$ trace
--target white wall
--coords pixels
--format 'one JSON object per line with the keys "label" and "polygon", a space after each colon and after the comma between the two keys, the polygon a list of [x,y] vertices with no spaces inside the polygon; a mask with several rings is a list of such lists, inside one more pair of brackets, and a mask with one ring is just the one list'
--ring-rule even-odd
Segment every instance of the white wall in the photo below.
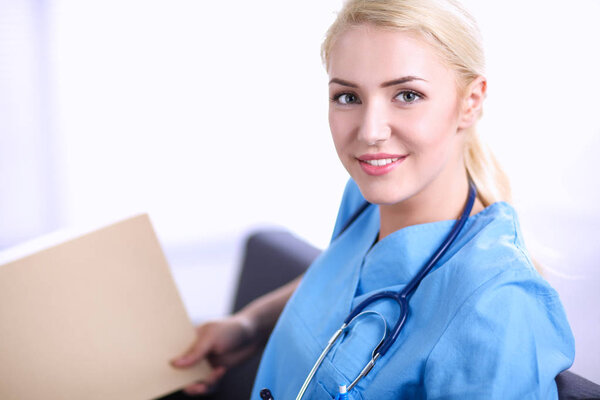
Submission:
{"label": "white wall", "polygon": [[326,77],[319,58],[320,38],[333,17],[334,4],[298,2],[294,4],[273,0],[250,2],[217,2],[177,1],[173,2],[121,1],[86,2],[56,1],[54,17],[61,153],[66,190],[63,194],[65,224],[145,210],[149,211],[158,231],[166,242],[215,237],[258,223],[277,223],[290,227],[323,244],[327,241],[346,176],[338,164],[328,132]]}
{"label": "white wall", "polygon": [[568,2],[532,0],[528,1],[484,2],[474,0],[469,2],[479,19],[486,42],[490,90],[485,117],[482,122],[482,131],[505,166],[512,180],[517,204],[527,208],[559,209],[580,214],[600,215],[600,188],[593,180],[595,171],[600,170],[600,162],[596,155],[600,149],[600,102],[597,93],[600,88],[600,54],[597,50],[600,31],[597,19],[600,15],[600,1],[582,0]]}
{"label": "white wall", "polygon": [[57,210],[57,195],[60,183],[55,180],[53,159],[55,142],[52,137],[52,115],[49,83],[51,72],[49,68],[47,42],[44,38],[47,33],[45,14],[46,9],[43,2],[0,0],[0,249],[30,238],[41,233],[56,229],[59,225],[60,216]]}

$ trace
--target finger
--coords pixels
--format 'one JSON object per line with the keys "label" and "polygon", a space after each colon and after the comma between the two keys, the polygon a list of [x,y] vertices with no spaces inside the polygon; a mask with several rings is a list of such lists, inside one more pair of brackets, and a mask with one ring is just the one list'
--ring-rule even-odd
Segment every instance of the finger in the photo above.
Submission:
{"label": "finger", "polygon": [[218,365],[231,366],[236,365],[252,356],[256,351],[256,346],[247,346],[237,351],[224,354],[220,355],[214,354],[209,355],[209,359],[212,365]]}
{"label": "finger", "polygon": [[196,363],[201,359],[205,358],[210,349],[212,345],[212,341],[199,335],[197,340],[194,343],[188,350],[187,352],[171,361],[171,364],[176,367],[188,367]]}
{"label": "finger", "polygon": [[226,368],[222,367],[217,367],[211,371],[208,377],[201,382],[194,383],[184,388],[183,390],[186,394],[190,395],[205,394],[211,392],[212,390],[220,380],[226,372]]}
{"label": "finger", "polygon": [[221,366],[213,369],[209,375],[209,377],[205,379],[204,383],[208,384],[209,386],[213,386],[217,384],[219,382],[226,372],[226,368]]}
{"label": "finger", "polygon": [[197,383],[189,386],[183,389],[183,392],[187,395],[193,396],[196,395],[206,394],[210,391],[207,385],[203,383]]}

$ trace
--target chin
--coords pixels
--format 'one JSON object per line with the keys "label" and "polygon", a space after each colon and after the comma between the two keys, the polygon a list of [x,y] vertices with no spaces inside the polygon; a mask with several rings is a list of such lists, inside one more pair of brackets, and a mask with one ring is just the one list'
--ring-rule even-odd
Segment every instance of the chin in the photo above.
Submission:
{"label": "chin", "polygon": [[400,184],[387,182],[363,182],[355,179],[356,182],[364,198],[370,203],[380,205],[390,205],[399,203],[410,197],[409,191],[405,190]]}

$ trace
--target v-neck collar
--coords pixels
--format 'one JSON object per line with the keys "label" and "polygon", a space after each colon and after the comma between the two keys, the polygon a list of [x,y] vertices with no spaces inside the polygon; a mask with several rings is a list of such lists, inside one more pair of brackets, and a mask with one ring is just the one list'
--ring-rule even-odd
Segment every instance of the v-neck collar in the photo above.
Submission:
{"label": "v-neck collar", "polygon": [[[440,221],[409,226],[394,232],[374,244],[363,253],[364,257],[360,265],[353,304],[357,304],[367,295],[380,290],[399,290],[411,281],[424,266],[446,238],[456,221],[452,220]],[[473,224],[478,220],[490,214],[501,212],[498,208],[507,211],[513,211],[510,206],[502,202],[497,202],[487,207],[480,212],[469,217],[459,236],[450,248],[447,254],[440,260],[435,268],[439,268],[449,256],[457,251],[460,246],[461,239]],[[363,230],[363,235],[367,237],[367,241],[372,240],[379,232],[380,224],[378,207],[374,207],[375,211],[369,215],[370,220]]]}
{"label": "v-neck collar", "polygon": [[437,222],[406,227],[387,236],[378,242],[366,253],[361,267],[359,283],[356,292],[357,296],[370,292],[379,290],[394,285],[405,285],[417,274],[445,239],[456,221],[441,221]]}

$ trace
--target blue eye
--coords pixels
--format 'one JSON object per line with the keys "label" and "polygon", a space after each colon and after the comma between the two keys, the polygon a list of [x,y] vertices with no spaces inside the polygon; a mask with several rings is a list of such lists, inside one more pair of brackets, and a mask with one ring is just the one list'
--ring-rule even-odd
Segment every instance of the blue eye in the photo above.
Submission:
{"label": "blue eye", "polygon": [[401,91],[395,98],[405,103],[412,103],[421,98],[423,97],[417,93],[413,91]]}
{"label": "blue eye", "polygon": [[333,101],[338,103],[342,105],[359,104],[360,104],[360,101],[356,95],[352,93],[340,93],[342,94],[335,95],[332,99]]}

